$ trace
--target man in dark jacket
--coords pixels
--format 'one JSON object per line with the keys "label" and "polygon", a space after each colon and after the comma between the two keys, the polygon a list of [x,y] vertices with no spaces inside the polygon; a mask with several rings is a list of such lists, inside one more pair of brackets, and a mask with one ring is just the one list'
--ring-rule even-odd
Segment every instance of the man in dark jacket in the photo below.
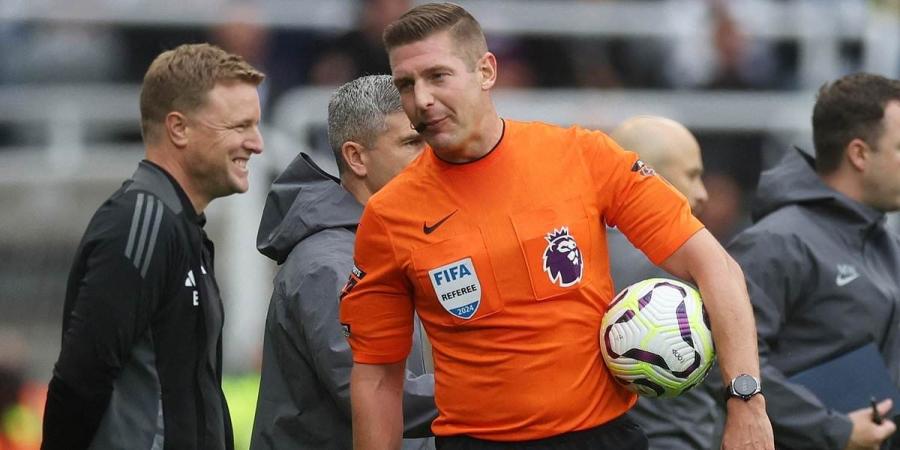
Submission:
{"label": "man in dark jacket", "polygon": [[264,76],[240,58],[208,44],[184,45],[159,55],[149,67],[142,87],[140,105],[146,156],[132,177],[98,209],[85,232],[70,273],[64,308],[62,347],[49,385],[43,432],[43,449],[233,449],[233,439],[228,409],[221,389],[223,307],[214,275],[213,248],[204,231],[204,209],[213,199],[248,190],[247,164],[251,156],[262,152],[263,142],[259,131],[260,109],[257,87]]}
{"label": "man in dark jacket", "polygon": [[[401,109],[399,95],[390,76],[366,76],[347,83],[335,92],[329,104],[329,138],[340,173],[340,180],[330,176],[315,165],[307,155],[301,153],[274,182],[263,215],[258,236],[258,250],[280,264],[267,317],[264,343],[262,377],[251,445],[251,449],[351,449],[352,443],[349,379],[352,366],[352,355],[338,319],[339,294],[352,267],[355,231],[365,202],[421,152],[424,144]],[[403,402],[407,437],[430,437],[430,424],[437,414],[433,398],[434,378],[425,368],[431,365],[431,356],[423,350],[427,345],[421,326],[415,328],[413,349],[408,360]],[[404,449],[432,449],[433,439],[406,439]]]}
{"label": "man in dark jacket", "polygon": [[[885,212],[900,210],[900,82],[866,74],[848,75],[820,89],[812,116],[816,160],[799,151],[791,151],[779,165],[763,173],[753,214],[755,224],[735,238],[728,249],[744,270],[756,317],[762,372],[778,448],[818,450],[876,448],[896,430],[890,419],[879,425],[873,421],[871,407],[844,414],[827,408],[809,389],[788,380],[791,375],[834,358],[874,341],[888,366],[893,383],[900,386],[900,314],[896,313],[900,302],[900,238],[885,228]],[[890,399],[878,403],[880,414],[887,415],[891,405]]]}

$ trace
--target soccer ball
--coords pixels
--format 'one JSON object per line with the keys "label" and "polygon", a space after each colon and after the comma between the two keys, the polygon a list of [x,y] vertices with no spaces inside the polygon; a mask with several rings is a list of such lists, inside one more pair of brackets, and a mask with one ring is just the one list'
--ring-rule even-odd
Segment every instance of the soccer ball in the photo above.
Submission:
{"label": "soccer ball", "polygon": [[646,397],[675,397],[688,390],[703,380],[715,359],[715,352],[708,319],[698,291],[683,282],[661,278],[652,278],[633,284],[622,291],[614,298],[601,323],[600,347],[606,364],[615,378],[628,389]]}

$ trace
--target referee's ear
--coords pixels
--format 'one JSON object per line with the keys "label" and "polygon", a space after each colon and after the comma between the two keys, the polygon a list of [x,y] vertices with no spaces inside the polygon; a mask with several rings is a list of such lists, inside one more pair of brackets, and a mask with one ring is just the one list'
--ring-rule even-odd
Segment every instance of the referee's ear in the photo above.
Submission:
{"label": "referee's ear", "polygon": [[497,69],[497,60],[494,54],[490,52],[486,52],[478,61],[476,65],[476,69],[479,73],[481,77],[481,88],[485,91],[490,90],[496,82],[498,70]]}
{"label": "referee's ear", "polygon": [[367,175],[367,170],[362,153],[366,149],[363,145],[353,141],[345,141],[341,147],[341,155],[349,170],[358,178],[365,178]]}

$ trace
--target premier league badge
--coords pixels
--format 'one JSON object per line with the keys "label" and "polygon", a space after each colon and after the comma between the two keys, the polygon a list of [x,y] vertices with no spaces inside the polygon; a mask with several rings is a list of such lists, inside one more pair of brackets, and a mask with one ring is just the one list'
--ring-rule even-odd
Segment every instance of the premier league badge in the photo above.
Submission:
{"label": "premier league badge", "polygon": [[637,159],[631,168],[631,172],[638,172],[644,176],[651,176],[655,174],[655,170],[641,160]]}
{"label": "premier league badge", "polygon": [[439,302],[444,309],[454,316],[463,319],[472,319],[480,304],[481,296],[481,286],[472,259],[468,257],[433,269],[428,272],[434,290]]}
{"label": "premier league badge", "polygon": [[548,243],[543,255],[543,269],[548,275],[552,283],[562,287],[570,287],[581,281],[583,272],[583,260],[579,249],[574,237],[569,234],[568,227],[564,226],[551,232],[545,237]]}

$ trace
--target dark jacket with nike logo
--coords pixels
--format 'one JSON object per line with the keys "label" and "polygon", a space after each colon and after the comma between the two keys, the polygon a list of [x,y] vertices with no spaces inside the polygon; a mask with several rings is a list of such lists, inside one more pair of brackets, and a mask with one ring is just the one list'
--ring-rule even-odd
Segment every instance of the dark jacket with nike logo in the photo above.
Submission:
{"label": "dark jacket with nike logo", "polygon": [[853,427],[846,415],[829,410],[808,390],[786,380],[789,376],[834,358],[870,342],[877,345],[887,364],[894,383],[900,385],[900,316],[897,311],[900,300],[900,238],[885,228],[885,214],[855,201],[825,185],[814,171],[812,158],[793,149],[779,165],[763,173],[753,214],[755,224],[737,236],[727,249],[743,268],[756,318],[762,374],[762,386],[778,449],[844,449]]}
{"label": "dark jacket with nike logo", "polygon": [[221,386],[223,308],[214,276],[213,247],[203,231],[204,215],[197,215],[185,193],[169,175],[152,163],[143,160],[132,177],[98,209],[85,232],[70,273],[64,309],[62,347],[49,387],[44,423],[42,449],[233,449],[230,418]]}

